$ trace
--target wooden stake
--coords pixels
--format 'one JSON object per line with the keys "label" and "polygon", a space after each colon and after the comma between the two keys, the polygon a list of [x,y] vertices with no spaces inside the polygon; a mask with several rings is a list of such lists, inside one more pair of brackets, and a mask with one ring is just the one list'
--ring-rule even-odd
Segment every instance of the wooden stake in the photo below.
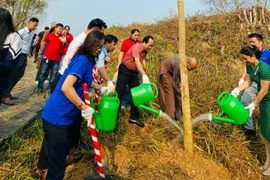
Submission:
{"label": "wooden stake", "polygon": [[179,0],[177,1],[178,5],[178,9],[179,29],[179,54],[180,64],[179,62],[181,77],[181,81],[182,89],[181,87],[182,101],[182,115],[183,113],[182,119],[184,127],[184,147],[187,153],[191,154],[192,156],[193,152],[193,147],[192,126],[191,118],[190,105],[189,88],[188,83],[188,77],[186,65],[185,44],[186,39],[185,36],[185,27],[184,6],[184,0]]}

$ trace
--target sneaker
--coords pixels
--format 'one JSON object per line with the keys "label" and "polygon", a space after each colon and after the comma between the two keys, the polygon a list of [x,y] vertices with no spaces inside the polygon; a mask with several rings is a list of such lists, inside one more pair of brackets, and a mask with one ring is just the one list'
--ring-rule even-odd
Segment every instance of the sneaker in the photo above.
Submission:
{"label": "sneaker", "polygon": [[140,127],[145,127],[144,123],[138,120],[130,119],[129,120],[130,125],[131,124],[135,124]]}

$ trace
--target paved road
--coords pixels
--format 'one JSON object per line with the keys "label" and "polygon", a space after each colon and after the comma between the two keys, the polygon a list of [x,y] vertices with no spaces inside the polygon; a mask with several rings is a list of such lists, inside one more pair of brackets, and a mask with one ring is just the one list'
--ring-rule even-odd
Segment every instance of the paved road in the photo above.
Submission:
{"label": "paved road", "polygon": [[38,96],[34,92],[37,86],[34,80],[36,75],[37,69],[35,68],[36,64],[33,62],[33,58],[29,58],[27,67],[24,75],[22,78],[14,88],[12,94],[18,97],[15,101],[14,99],[15,105],[11,106],[5,105],[4,104],[0,105],[0,144],[2,144],[4,139],[8,138],[10,135],[24,125],[25,125],[35,118],[44,105],[45,101],[46,101],[46,97],[44,97],[45,93]]}

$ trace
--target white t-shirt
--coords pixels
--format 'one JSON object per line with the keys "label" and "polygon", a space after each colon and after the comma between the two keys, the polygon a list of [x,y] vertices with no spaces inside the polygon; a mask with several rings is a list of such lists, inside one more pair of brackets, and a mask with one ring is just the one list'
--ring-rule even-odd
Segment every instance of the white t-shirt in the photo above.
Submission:
{"label": "white t-shirt", "polygon": [[58,69],[60,69],[59,72],[62,76],[65,70],[68,66],[68,63],[69,59],[72,59],[78,48],[78,47],[82,45],[86,37],[86,34],[83,32],[73,40],[70,44],[67,51],[66,55],[62,61],[62,66]]}

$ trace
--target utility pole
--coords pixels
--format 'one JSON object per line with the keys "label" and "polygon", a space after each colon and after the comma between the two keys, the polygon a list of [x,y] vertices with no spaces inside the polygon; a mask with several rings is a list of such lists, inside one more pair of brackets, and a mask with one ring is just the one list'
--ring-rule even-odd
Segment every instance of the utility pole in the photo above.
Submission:
{"label": "utility pole", "polygon": [[188,73],[186,65],[185,44],[186,39],[185,36],[185,26],[184,5],[184,0],[177,0],[178,7],[179,37],[179,62],[181,78],[181,86],[182,110],[182,114],[183,114],[182,118],[184,129],[184,145],[185,151],[192,155],[193,153],[193,147],[192,126],[191,118],[190,103],[189,91],[188,80]]}

